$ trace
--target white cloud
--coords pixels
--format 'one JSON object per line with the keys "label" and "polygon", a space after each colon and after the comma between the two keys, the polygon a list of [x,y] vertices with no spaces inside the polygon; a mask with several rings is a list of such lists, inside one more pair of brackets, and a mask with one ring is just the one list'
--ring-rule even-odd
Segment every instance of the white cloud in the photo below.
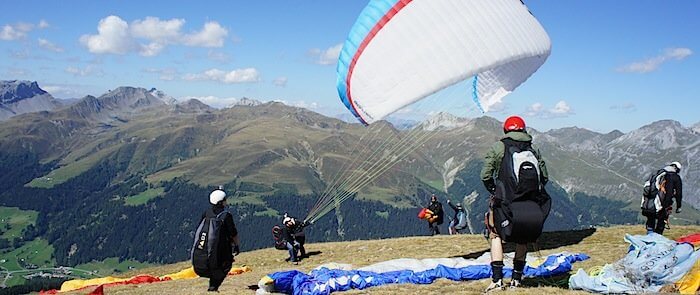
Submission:
{"label": "white cloud", "polygon": [[180,30],[185,23],[184,19],[161,20],[157,17],[148,16],[143,20],[136,20],[131,23],[130,28],[133,37],[146,39],[163,42],[173,42],[180,37]]}
{"label": "white cloud", "polygon": [[37,25],[31,24],[33,23],[20,22],[13,25],[5,24],[0,31],[0,40],[8,41],[12,41],[22,39],[26,37],[28,33],[38,27],[40,29],[44,29],[49,27],[49,24],[45,20],[41,20]]}
{"label": "white cloud", "polygon": [[39,47],[43,48],[44,49],[56,52],[62,52],[65,50],[64,49],[45,39],[41,38],[39,38],[38,41]]}
{"label": "white cloud", "polygon": [[636,105],[630,102],[626,103],[618,105],[614,105],[610,106],[610,108],[611,110],[615,110],[620,112],[627,113],[635,112],[637,109]]}
{"label": "white cloud", "polygon": [[158,55],[165,47],[166,45],[162,43],[156,42],[152,42],[150,43],[145,45],[141,44],[139,54],[143,56],[149,57]]}
{"label": "white cloud", "polygon": [[102,54],[108,53],[113,54],[125,54],[134,48],[134,42],[130,35],[127,22],[117,16],[111,15],[99,21],[97,35],[83,35],[80,37],[80,41],[91,53]]}
{"label": "white cloud", "polygon": [[288,79],[287,77],[278,77],[272,81],[272,84],[275,86],[281,87],[285,87],[287,83]]}
{"label": "white cloud", "polygon": [[9,77],[18,77],[30,75],[31,73],[30,71],[26,69],[14,68],[8,68],[6,72]]}
{"label": "white cloud", "polygon": [[537,116],[542,112],[544,108],[542,104],[538,102],[531,105],[525,112],[526,116],[530,116],[532,117]]}
{"label": "white cloud", "polygon": [[339,56],[342,49],[343,44],[341,43],[323,50],[316,48],[309,50],[309,54],[314,57],[316,63],[322,65],[335,65],[337,62]]}
{"label": "white cloud", "polygon": [[260,78],[258,70],[254,68],[250,68],[238,69],[230,71],[225,71],[214,68],[207,70],[202,73],[194,74],[187,74],[182,77],[183,80],[192,81],[215,81],[228,84],[241,83],[255,83],[260,81]]}
{"label": "white cloud", "polygon": [[222,47],[224,43],[225,38],[228,34],[228,31],[224,28],[217,22],[206,22],[202,31],[184,35],[183,38],[183,44],[190,46],[203,47]]}
{"label": "white cloud", "polygon": [[14,26],[8,25],[4,25],[0,31],[0,40],[11,41],[21,39],[25,37],[28,32],[32,29],[31,25],[25,24],[18,24]]}
{"label": "white cloud", "polygon": [[543,104],[538,102],[533,104],[525,111],[525,115],[531,117],[537,117],[545,119],[558,118],[567,117],[574,114],[572,109],[564,100],[557,102],[553,108],[547,109]]}
{"label": "white cloud", "polygon": [[92,65],[88,65],[87,67],[81,69],[81,68],[71,66],[67,67],[64,71],[75,76],[100,76],[104,75],[103,71],[100,69]]}
{"label": "white cloud", "polygon": [[176,69],[170,68],[162,69],[148,68],[143,70],[143,72],[159,74],[159,78],[160,80],[169,81],[175,80],[176,76],[178,75],[178,71]]}
{"label": "white cloud", "polygon": [[[169,20],[162,20],[157,17],[149,16],[143,19],[137,19],[129,23],[117,16],[111,15],[99,21],[98,28],[98,35],[83,35],[80,39],[81,43],[88,48],[89,52],[100,54],[125,54],[137,50],[141,56],[154,56],[160,54],[168,45],[181,45],[197,47],[223,47],[228,31],[217,22],[213,21],[207,22],[200,31],[195,31],[189,34],[181,33],[186,20],[174,18]],[[144,39],[146,42],[139,41]]]}
{"label": "white cloud", "polygon": [[46,29],[46,28],[50,27],[49,23],[45,20],[42,19],[38,24],[38,28],[42,29]]}
{"label": "white cloud", "polygon": [[572,111],[569,105],[564,101],[560,101],[555,104],[554,109],[550,109],[550,112],[555,115],[567,115],[572,113]]}
{"label": "white cloud", "polygon": [[277,102],[290,106],[308,109],[312,110],[321,108],[319,104],[315,102],[307,102],[303,100],[299,100],[291,101],[280,99],[274,99],[270,101]]}
{"label": "white cloud", "polygon": [[240,99],[232,97],[228,97],[222,98],[214,96],[189,96],[178,99],[178,101],[186,101],[190,99],[196,99],[210,106],[217,108],[224,108],[236,103]]}
{"label": "white cloud", "polygon": [[218,51],[210,50],[208,51],[207,57],[211,60],[216,61],[222,63],[226,63],[230,62],[230,57],[226,53]]}
{"label": "white cloud", "polygon": [[29,52],[27,49],[17,50],[19,51],[10,50],[9,53],[10,57],[14,58],[15,59],[28,59],[30,56]]}
{"label": "white cloud", "polygon": [[693,54],[692,50],[688,48],[666,48],[661,54],[651,58],[644,60],[636,62],[624,66],[618,67],[616,70],[619,72],[632,73],[645,73],[652,72],[656,70],[663,64],[669,61],[674,60],[682,60]]}
{"label": "white cloud", "polygon": [[41,88],[48,92],[53,96],[57,98],[75,98],[82,97],[92,92],[98,91],[99,90],[95,87],[87,85],[71,84],[42,84]]}

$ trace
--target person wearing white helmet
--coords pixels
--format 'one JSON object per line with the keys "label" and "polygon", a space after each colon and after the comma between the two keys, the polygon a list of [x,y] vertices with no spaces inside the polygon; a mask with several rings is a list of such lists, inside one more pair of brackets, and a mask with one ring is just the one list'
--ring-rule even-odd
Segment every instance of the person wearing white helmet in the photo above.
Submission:
{"label": "person wearing white helmet", "polygon": [[668,164],[667,166],[652,174],[648,182],[650,186],[655,188],[650,192],[654,196],[658,195],[661,207],[656,213],[647,214],[646,228],[648,233],[655,232],[661,235],[667,227],[670,214],[673,210],[673,204],[675,199],[676,207],[675,213],[680,213],[682,205],[682,181],[679,174],[682,166],[678,161]]}
{"label": "person wearing white helmet", "polygon": [[[210,240],[217,242],[212,247],[215,251],[209,256],[207,266],[198,268],[195,264],[195,272],[202,277],[206,277],[210,278],[208,291],[218,291],[219,287],[223,282],[231,268],[234,260],[234,255],[240,254],[240,243],[237,230],[230,212],[225,211],[227,204],[225,191],[221,187],[209,193],[209,202],[211,206],[203,213],[200,220],[200,224],[210,224],[217,223],[218,238]],[[214,228],[210,226],[204,226],[202,227]],[[203,237],[207,237],[205,232]]]}
{"label": "person wearing white helmet", "polygon": [[289,253],[289,257],[286,260],[298,265],[298,255],[297,255],[300,245],[295,236],[293,230],[295,222],[293,218],[289,217],[285,214],[284,219],[283,217],[282,237],[286,243],[287,248]]}

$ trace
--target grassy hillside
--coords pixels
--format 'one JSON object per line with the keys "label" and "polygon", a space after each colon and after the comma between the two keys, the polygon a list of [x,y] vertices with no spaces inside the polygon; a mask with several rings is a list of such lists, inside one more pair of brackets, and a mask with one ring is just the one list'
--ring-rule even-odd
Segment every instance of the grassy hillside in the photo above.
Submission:
{"label": "grassy hillside", "polygon": [[[355,268],[387,260],[399,258],[464,257],[470,258],[478,256],[489,249],[484,237],[477,235],[460,235],[458,236],[414,237],[379,240],[307,244],[307,250],[313,255],[295,267],[284,261],[285,251],[265,249],[242,253],[237,259],[236,265],[247,265],[253,268],[252,272],[236,276],[228,277],[220,289],[221,294],[252,294],[251,288],[257,284],[258,280],[268,273],[295,268],[304,271],[309,271],[320,264],[332,262],[351,263]],[[581,252],[591,256],[589,260],[575,264],[572,272],[579,268],[588,269],[618,260],[625,255],[628,245],[623,239],[624,234],[644,234],[644,229],[642,225],[622,226],[576,231],[544,233],[539,246],[541,250],[529,255],[544,256],[562,251]],[[486,287],[488,280],[457,282],[446,280],[439,280],[431,285],[391,285],[359,291],[341,292],[336,294],[419,294],[478,294]],[[133,286],[120,286],[107,289],[108,294],[207,294],[206,290],[208,282],[206,279],[194,279]],[[556,285],[567,280],[563,277],[546,279],[526,279],[524,283],[529,287],[507,294],[589,294],[581,291],[571,291]],[[190,266],[190,262],[186,262],[144,269],[124,274],[126,276],[140,274],[164,275]],[[700,226],[674,226],[665,236],[674,239],[690,233],[700,232]],[[75,292],[72,294],[82,294],[87,292]]]}

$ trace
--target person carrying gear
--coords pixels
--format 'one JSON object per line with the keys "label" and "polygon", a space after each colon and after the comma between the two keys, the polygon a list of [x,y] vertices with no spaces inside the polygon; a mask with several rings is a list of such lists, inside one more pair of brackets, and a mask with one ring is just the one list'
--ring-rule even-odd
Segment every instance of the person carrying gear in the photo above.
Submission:
{"label": "person carrying gear", "polygon": [[645,185],[645,195],[647,192],[651,195],[644,197],[649,198],[656,198],[657,195],[661,206],[657,207],[658,211],[644,214],[647,218],[646,227],[648,233],[655,232],[659,234],[663,234],[664,230],[669,223],[668,219],[673,211],[673,204],[675,199],[676,207],[676,213],[680,213],[682,205],[682,181],[679,174],[683,166],[678,162],[672,162],[672,163],[653,174]]}
{"label": "person carrying gear", "polygon": [[503,243],[512,242],[516,244],[513,273],[510,288],[520,287],[527,254],[527,243],[535,242],[542,232],[543,226],[551,208],[551,200],[544,187],[548,180],[548,175],[546,165],[539,152],[532,147],[532,137],[527,133],[524,120],[517,116],[511,116],[505,120],[503,128],[505,135],[501,140],[495,143],[485,156],[485,162],[480,176],[486,188],[492,195],[489,202],[489,209],[485,217],[485,222],[491,242],[491,255],[492,281],[485,292],[506,288],[503,282]]}
{"label": "person carrying gear", "polygon": [[431,202],[428,206],[427,209],[432,212],[433,216],[432,218],[428,219],[428,223],[430,231],[431,231],[431,235],[440,235],[439,225],[442,225],[444,221],[444,213],[442,205],[437,199],[437,196],[433,194],[431,197]]}
{"label": "person carrying gear", "polygon": [[231,213],[225,210],[227,205],[226,200],[226,194],[222,189],[218,189],[211,192],[209,196],[209,201],[211,205],[202,215],[196,232],[191,255],[193,265],[195,273],[201,277],[210,278],[208,291],[218,292],[218,289],[223,282],[231,268],[234,260],[234,256],[240,253],[240,243],[237,230],[232,217]]}

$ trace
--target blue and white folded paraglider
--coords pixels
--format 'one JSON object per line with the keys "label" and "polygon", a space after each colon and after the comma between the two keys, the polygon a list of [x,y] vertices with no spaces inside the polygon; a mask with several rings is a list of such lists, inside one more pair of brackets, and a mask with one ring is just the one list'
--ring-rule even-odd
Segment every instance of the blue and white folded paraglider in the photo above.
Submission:
{"label": "blue and white folded paraglider", "polygon": [[[331,264],[321,266],[307,274],[296,270],[272,273],[262,278],[259,283],[257,294],[266,294],[272,292],[291,294],[325,295],[334,292],[361,289],[390,284],[430,284],[440,278],[456,281],[485,279],[491,276],[490,259],[489,252],[476,259],[452,258],[413,259],[398,259],[381,262],[353,270],[351,265]],[[547,277],[565,273],[571,270],[573,263],[588,259],[587,255],[564,252],[537,259],[528,256],[524,273],[525,277]],[[511,276],[512,266],[506,266],[503,273],[506,277]],[[512,258],[513,252],[506,255]]]}

